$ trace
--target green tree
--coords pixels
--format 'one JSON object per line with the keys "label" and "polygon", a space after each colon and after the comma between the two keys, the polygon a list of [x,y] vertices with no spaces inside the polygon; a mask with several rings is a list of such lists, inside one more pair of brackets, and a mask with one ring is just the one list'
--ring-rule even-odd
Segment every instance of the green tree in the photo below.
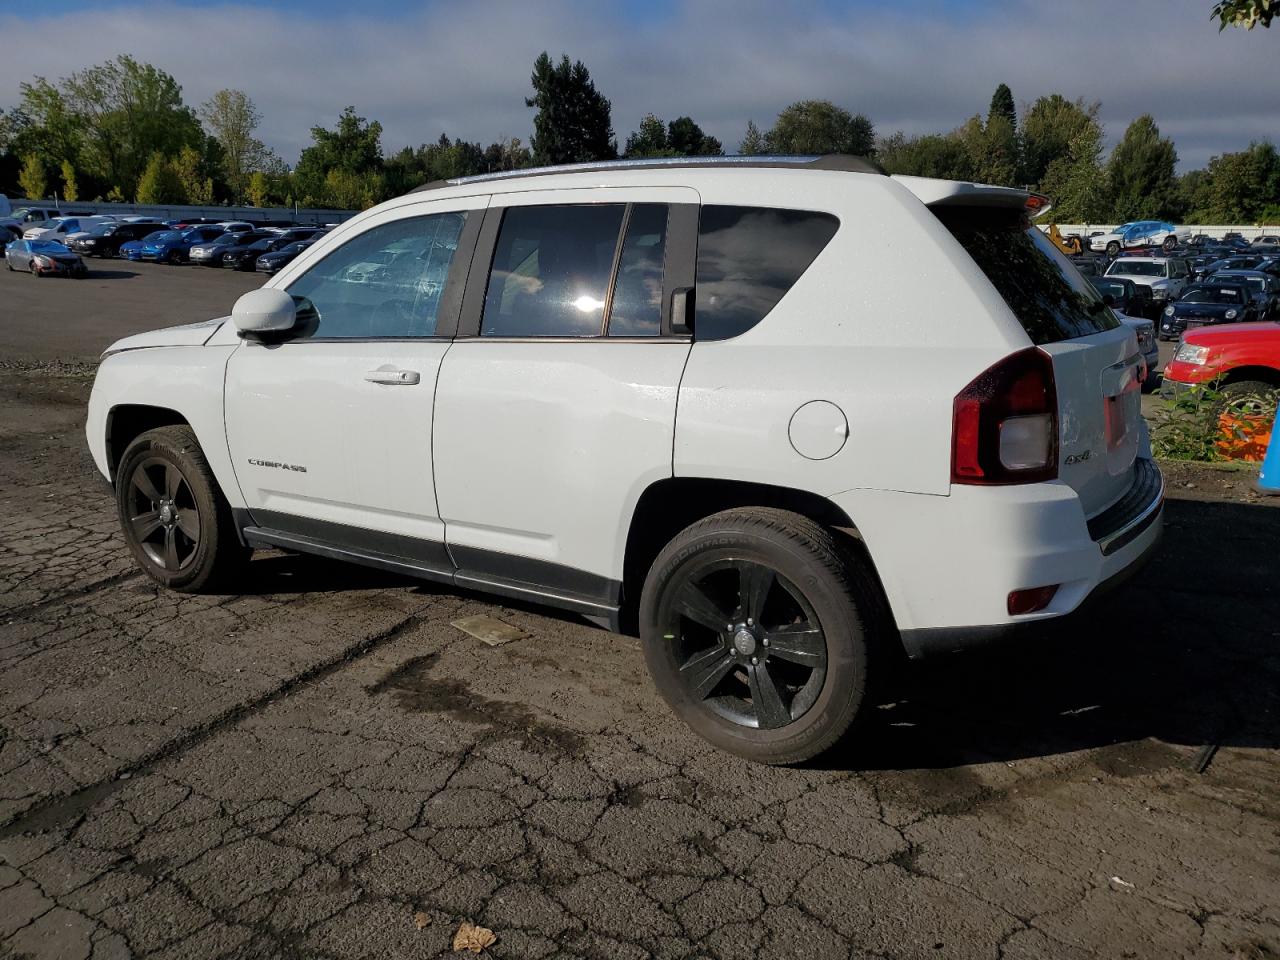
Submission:
{"label": "green tree", "polygon": [[533,161],[539,165],[610,160],[618,155],[611,122],[611,103],[596,88],[585,65],[580,60],[571,64],[566,54],[557,65],[544,51],[535,62],[531,78],[534,95],[525,100],[526,106],[536,109],[532,147]]}
{"label": "green tree", "polygon": [[520,138],[508,137],[502,137],[485,149],[483,153],[485,172],[492,172],[516,170],[530,166],[532,162],[531,152],[523,143]]}
{"label": "green tree", "polygon": [[1023,174],[1029,184],[1042,184],[1050,163],[1066,154],[1071,143],[1091,125],[1097,125],[1098,103],[1086,104],[1083,100],[1069,101],[1057,93],[1037,99],[1027,111],[1022,120],[1022,151],[1024,167]]}
{"label": "green tree", "polygon": [[1060,154],[1051,161],[1043,177],[1041,188],[1055,203],[1049,215],[1055,222],[1083,223],[1104,222],[1112,218],[1112,205],[1108,189],[1108,179],[1101,163],[1103,134],[1101,125],[1091,118],[1087,123],[1081,125]]}
{"label": "green tree", "polygon": [[688,116],[681,116],[669,123],[667,129],[667,142],[670,149],[676,154],[682,156],[723,156],[723,146],[718,139],[705,133],[699,125]]}
{"label": "green tree", "polygon": [[1280,11],[1280,0],[1222,0],[1212,7],[1211,19],[1218,19],[1220,32],[1228,26],[1244,27],[1250,30],[1257,24],[1265,28],[1270,26],[1273,19]]}
{"label": "green tree", "polygon": [[[349,183],[360,182],[367,188],[382,171],[381,124],[358,116],[353,105],[344,109],[334,130],[318,126],[311,128],[313,145],[303,150],[294,173],[295,184],[304,203],[313,204],[333,203],[331,185],[327,183],[329,172],[339,171],[352,177],[341,177],[335,182],[343,184],[343,196],[353,196]],[[356,207],[342,205],[345,210]]]}
{"label": "green tree", "polygon": [[48,186],[47,172],[44,162],[39,155],[33,154],[25,159],[19,177],[19,183],[26,199],[45,199]]}
{"label": "green tree", "polygon": [[1020,165],[1015,131],[1005,116],[997,114],[984,123],[981,116],[975,115],[952,134],[963,147],[969,158],[971,178],[980,182],[1008,186],[1017,185]]}
{"label": "green tree", "polygon": [[670,146],[666,127],[658,117],[650,112],[642,118],[639,129],[628,137],[624,150],[624,156],[631,158],[656,157],[666,157],[678,155]]}
{"label": "green tree", "polygon": [[187,202],[187,197],[181,180],[172,163],[162,154],[157,152],[149,160],[138,182],[136,198],[139,204],[181,204]]}
{"label": "green tree", "polygon": [[854,114],[826,100],[809,100],[794,103],[786,107],[778,116],[773,127],[765,136],[769,151],[784,154],[826,154],[837,153],[867,156],[874,154],[874,127],[870,119],[860,114]]}
{"label": "green tree", "polygon": [[252,100],[242,90],[226,89],[217,92],[200,107],[200,115],[207,129],[220,145],[222,154],[222,166],[232,201],[241,203],[247,194],[250,174],[260,169],[272,154],[254,134],[262,119]]}
{"label": "green tree", "polygon": [[62,81],[62,93],[68,109],[75,115],[82,133],[82,155],[79,167],[87,170],[106,183],[119,187],[125,194],[132,192],[155,153],[173,157],[185,146],[202,147],[204,136],[195,114],[183,103],[180,86],[170,74],[124,54],[110,61],[87,68]]}
{"label": "green tree", "polygon": [[83,130],[81,121],[70,109],[63,94],[45,79],[38,77],[31,83],[20,84],[22,99],[19,107],[11,113],[7,126],[11,151],[24,156],[37,155],[48,169],[59,168],[63,160],[70,160],[74,165],[79,160]]}
{"label": "green tree", "polygon": [[990,102],[987,118],[988,123],[999,116],[1005,118],[1011,127],[1016,129],[1017,121],[1015,102],[1010,88],[1006,84],[1000,83],[994,92]]}
{"label": "green tree", "polygon": [[210,205],[213,201],[213,179],[208,173],[204,157],[194,147],[184,146],[171,165],[174,173],[181,184],[187,203],[198,205]]}
{"label": "green tree", "polygon": [[1177,205],[1177,185],[1175,173],[1177,154],[1172,140],[1162,137],[1153,117],[1144,114],[1130,124],[1121,140],[1113,150],[1108,167],[1109,186],[1114,207],[1113,218],[1122,221],[1168,217],[1174,215]]}
{"label": "green tree", "polygon": [[268,178],[264,171],[255,171],[249,176],[246,189],[246,194],[250,203],[254,206],[260,207],[267,206],[270,186]]}
{"label": "green tree", "polygon": [[76,201],[79,197],[79,190],[74,167],[69,160],[63,160],[60,167],[62,182],[62,197],[67,201]]}
{"label": "green tree", "polygon": [[970,153],[959,136],[933,134],[909,139],[900,131],[878,142],[877,159],[888,173],[956,180],[974,180],[975,176]]}
{"label": "green tree", "polygon": [[1211,159],[1207,169],[1208,184],[1204,189],[1204,196],[1208,199],[1207,219],[1221,223],[1251,223],[1263,218],[1263,211],[1269,206],[1280,203],[1280,154],[1270,141],[1253,142],[1247,150],[1218,156]]}
{"label": "green tree", "polygon": [[765,136],[759,129],[752,120],[748,120],[747,128],[739,147],[739,155],[762,155],[768,152],[768,144]]}

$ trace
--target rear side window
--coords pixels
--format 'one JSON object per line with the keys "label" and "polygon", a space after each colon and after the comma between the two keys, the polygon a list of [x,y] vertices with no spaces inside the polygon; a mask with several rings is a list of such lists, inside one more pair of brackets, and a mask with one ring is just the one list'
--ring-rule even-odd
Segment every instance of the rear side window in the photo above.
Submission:
{"label": "rear side window", "polygon": [[1054,251],[1051,241],[1036,227],[1028,226],[1020,211],[993,211],[942,207],[933,209],[1001,295],[1034,344],[1040,345],[1083,337],[1119,326],[1119,321],[1087,282],[1066,272],[1067,261]]}
{"label": "rear side window", "polygon": [[620,204],[511,207],[504,212],[486,292],[481,329],[483,336],[522,337],[599,337],[604,329],[604,314],[625,206]]}
{"label": "rear side window", "polygon": [[694,313],[695,337],[701,341],[726,339],[740,335],[760,322],[792,287],[834,235],[840,222],[832,215],[816,212],[754,207],[704,205],[700,213]]}

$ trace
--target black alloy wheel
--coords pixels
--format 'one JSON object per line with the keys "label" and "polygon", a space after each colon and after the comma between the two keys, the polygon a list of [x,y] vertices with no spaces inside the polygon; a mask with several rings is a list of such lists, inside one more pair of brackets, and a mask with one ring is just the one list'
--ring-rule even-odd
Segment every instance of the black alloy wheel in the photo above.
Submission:
{"label": "black alloy wheel", "polygon": [[757,762],[779,764],[801,763],[827,750],[846,734],[868,699],[872,675],[888,640],[885,598],[865,560],[840,533],[797,513],[766,507],[748,507],[718,512],[685,528],[662,549],[648,571],[639,600],[639,627],[647,665],[658,691],[687,726],[719,748]]}
{"label": "black alloy wheel", "polygon": [[728,721],[747,728],[778,729],[801,717],[815,702],[826,675],[827,657],[826,639],[812,607],[798,589],[769,566],[755,561],[737,558],[708,560],[686,571],[664,610],[665,634],[679,663],[679,676],[690,698],[699,701]]}
{"label": "black alloy wheel", "polygon": [[169,573],[178,573],[194,561],[200,543],[202,526],[199,508],[189,482],[177,465],[159,457],[151,457],[139,461],[132,469],[126,496],[129,508],[127,519],[137,543],[152,563]]}

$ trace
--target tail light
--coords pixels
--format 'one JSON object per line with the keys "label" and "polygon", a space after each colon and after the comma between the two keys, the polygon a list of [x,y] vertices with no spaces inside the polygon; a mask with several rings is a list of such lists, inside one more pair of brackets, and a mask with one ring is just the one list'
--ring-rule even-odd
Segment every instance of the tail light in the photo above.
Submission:
{"label": "tail light", "polygon": [[1041,482],[1057,477],[1058,439],[1056,390],[1051,357],[1034,347],[1010,355],[980,374],[956,396],[953,407],[952,483],[990,485]]}

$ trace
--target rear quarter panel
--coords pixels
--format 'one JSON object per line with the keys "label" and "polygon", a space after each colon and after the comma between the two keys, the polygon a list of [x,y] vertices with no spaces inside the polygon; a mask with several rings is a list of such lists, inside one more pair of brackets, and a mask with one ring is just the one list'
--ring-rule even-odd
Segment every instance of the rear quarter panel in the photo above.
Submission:
{"label": "rear quarter panel", "polygon": [[[976,375],[1004,355],[1029,344],[1026,334],[963,248],[913,194],[889,178],[815,173],[763,179],[749,191],[698,183],[703,203],[773,206],[826,211],[840,218],[840,229],[800,279],[758,326],[730,340],[694,343],[680,389],[674,456],[675,475],[745,480],[807,490],[825,496],[857,488],[945,495],[949,489],[953,397]],[[819,399],[839,407],[848,423],[847,440],[836,454],[821,460],[803,458],[791,445],[788,426],[799,407]]]}

